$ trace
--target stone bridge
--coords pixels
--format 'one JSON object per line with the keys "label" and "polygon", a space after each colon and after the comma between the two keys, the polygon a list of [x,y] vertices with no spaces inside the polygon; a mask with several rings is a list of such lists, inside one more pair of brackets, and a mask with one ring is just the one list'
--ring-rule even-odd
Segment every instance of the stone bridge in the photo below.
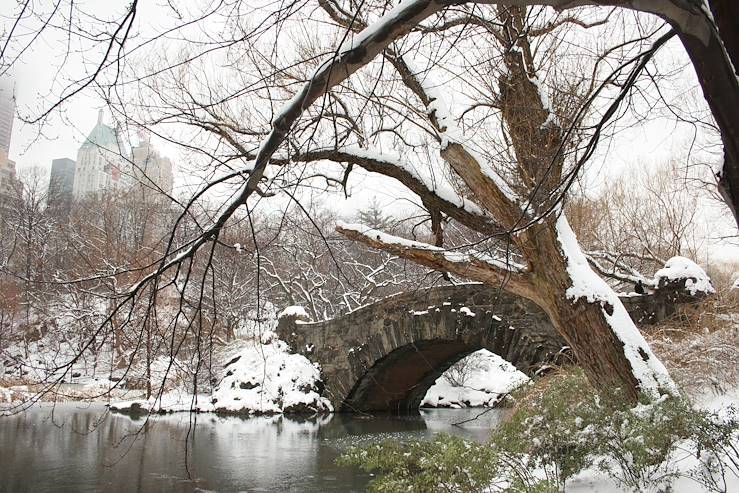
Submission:
{"label": "stone bridge", "polygon": [[[388,412],[403,413],[416,412],[428,390],[442,373],[460,359],[477,350],[486,349],[504,358],[526,374],[531,375],[566,352],[566,346],[541,309],[530,301],[480,284],[465,284],[431,288],[395,295],[332,320],[315,323],[304,323],[292,316],[280,318],[277,330],[279,337],[288,342],[293,350],[320,364],[325,386],[324,394],[339,412]],[[675,298],[659,294],[623,297],[623,301],[634,320],[643,324],[662,319],[671,311]]]}

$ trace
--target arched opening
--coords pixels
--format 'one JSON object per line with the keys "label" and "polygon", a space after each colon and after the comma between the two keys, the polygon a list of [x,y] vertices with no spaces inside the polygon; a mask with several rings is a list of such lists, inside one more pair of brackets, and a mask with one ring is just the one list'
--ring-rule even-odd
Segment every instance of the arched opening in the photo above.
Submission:
{"label": "arched opening", "polygon": [[379,360],[361,376],[341,406],[341,412],[389,412],[401,414],[417,413],[421,403],[430,387],[448,368],[461,359],[483,347],[479,345],[472,345],[460,340],[422,340],[397,348]]}

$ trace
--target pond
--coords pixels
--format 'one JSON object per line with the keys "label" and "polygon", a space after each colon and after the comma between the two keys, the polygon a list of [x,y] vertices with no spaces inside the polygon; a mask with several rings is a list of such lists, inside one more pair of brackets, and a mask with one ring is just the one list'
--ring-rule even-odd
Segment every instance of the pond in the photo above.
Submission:
{"label": "pond", "polygon": [[0,492],[142,492],[146,491],[291,492],[340,492],[363,491],[371,476],[354,470],[337,467],[333,461],[350,445],[372,443],[387,439],[404,440],[428,438],[439,432],[446,432],[483,442],[507,411],[493,410],[461,426],[452,424],[480,415],[481,409],[452,409],[425,410],[415,416],[376,416],[370,417],[338,414],[309,418],[279,416],[245,418],[183,413],[138,419],[111,413],[102,405],[63,404],[53,407],[47,404],[14,416],[0,418]]}

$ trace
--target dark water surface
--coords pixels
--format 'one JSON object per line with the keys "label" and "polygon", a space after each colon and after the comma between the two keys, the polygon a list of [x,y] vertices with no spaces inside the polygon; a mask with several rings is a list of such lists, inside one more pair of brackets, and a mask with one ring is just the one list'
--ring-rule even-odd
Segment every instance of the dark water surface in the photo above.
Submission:
{"label": "dark water surface", "polygon": [[492,411],[460,428],[451,424],[479,415],[481,410],[424,410],[420,416],[404,417],[381,416],[369,418],[341,415],[312,418],[269,417],[247,418],[179,414],[134,420],[126,416],[108,413],[102,405],[64,404],[53,409],[48,405],[12,417],[0,417],[0,492],[156,492],[160,491],[277,492],[341,492],[362,491],[371,477],[355,470],[340,468],[334,464],[336,457],[350,445],[373,443],[387,439],[404,440],[427,438],[443,431],[483,442],[505,411]]}

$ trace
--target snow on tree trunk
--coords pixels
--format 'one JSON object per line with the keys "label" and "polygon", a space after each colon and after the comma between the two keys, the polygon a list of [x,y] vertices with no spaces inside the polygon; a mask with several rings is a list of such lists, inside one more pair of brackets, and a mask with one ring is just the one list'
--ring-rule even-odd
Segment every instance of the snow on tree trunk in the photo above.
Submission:
{"label": "snow on tree trunk", "polygon": [[569,279],[563,296],[558,292],[553,300],[556,310],[552,315],[555,325],[571,346],[579,362],[587,372],[590,380],[598,387],[605,389],[614,385],[622,387],[624,382],[630,384],[624,390],[630,398],[635,399],[640,391],[655,397],[662,392],[678,393],[666,369],[656,357],[632,320],[617,295],[610,286],[591,269],[565,216],[561,215],[556,222],[556,236]]}

